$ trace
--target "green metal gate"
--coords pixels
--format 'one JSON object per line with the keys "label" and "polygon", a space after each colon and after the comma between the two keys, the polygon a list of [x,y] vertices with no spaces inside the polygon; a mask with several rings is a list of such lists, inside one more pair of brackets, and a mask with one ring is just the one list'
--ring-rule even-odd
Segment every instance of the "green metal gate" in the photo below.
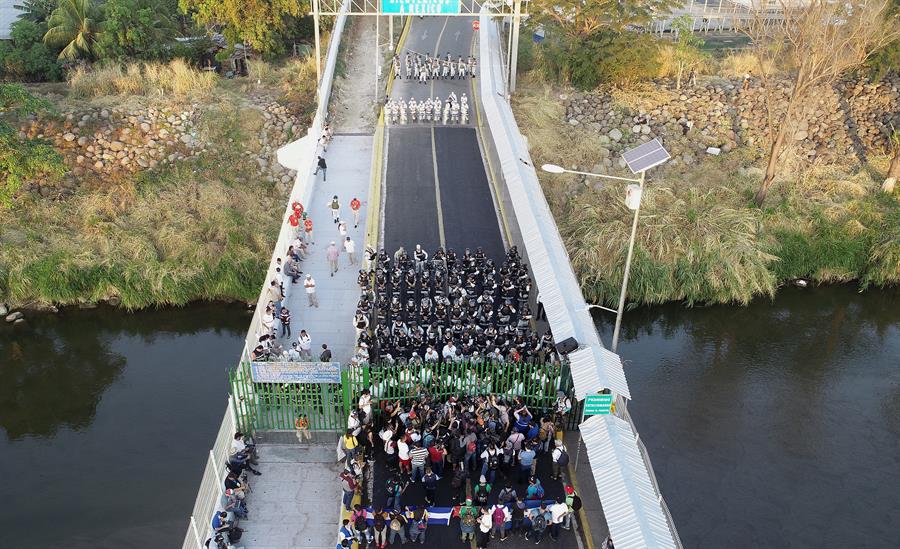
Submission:
{"label": "green metal gate", "polygon": [[[371,391],[374,411],[378,411],[382,400],[408,402],[424,392],[442,400],[452,395],[489,394],[520,397],[534,413],[552,412],[558,389],[572,397],[572,379],[567,364],[501,363],[486,360],[420,364],[379,364],[345,367],[341,373],[341,384],[313,383],[256,383],[251,380],[249,362],[244,362],[229,374],[236,405],[240,429],[250,432],[258,430],[292,430],[298,414],[307,414],[312,431],[341,431],[345,428],[348,412],[355,405],[361,391],[367,388]],[[573,408],[566,429],[575,429],[580,415],[580,404],[572,398]]]}
{"label": "green metal gate", "polygon": [[242,362],[238,367],[229,372],[230,383],[235,400],[239,428],[246,432],[255,432],[259,430],[293,430],[295,419],[303,413],[309,418],[310,431],[340,431],[346,424],[347,415],[344,405],[345,400],[341,384],[333,383],[260,383],[252,381],[249,362]]}

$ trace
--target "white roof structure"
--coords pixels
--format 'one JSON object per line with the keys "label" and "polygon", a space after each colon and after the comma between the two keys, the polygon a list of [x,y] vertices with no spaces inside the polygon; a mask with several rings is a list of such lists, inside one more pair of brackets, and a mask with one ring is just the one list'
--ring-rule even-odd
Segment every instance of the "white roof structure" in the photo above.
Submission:
{"label": "white roof structure", "polygon": [[628,422],[613,415],[596,415],[586,420],[580,427],[594,479],[597,487],[611,536],[617,549],[677,549],[660,502],[642,457],[636,437]]}
{"label": "white roof structure", "polygon": [[600,346],[592,346],[578,349],[568,355],[576,399],[581,400],[589,395],[598,393],[597,388],[620,388],[616,392],[624,397],[629,398],[628,388],[620,356]]}
{"label": "white roof structure", "polygon": [[18,0],[0,0],[0,39],[5,40],[10,39],[10,29],[11,25],[22,13],[14,7]]}
{"label": "white roof structure", "polygon": [[[569,354],[570,363],[577,352],[579,371],[594,372],[593,377],[584,376],[580,378],[601,384],[588,386],[580,385],[579,379],[574,380],[578,398],[606,389],[631,400],[630,393],[620,360],[604,360],[603,345],[598,335],[553,216],[541,188],[525,142],[518,130],[508,103],[497,98],[506,96],[503,73],[504,69],[496,53],[491,51],[490,40],[481,39],[479,52],[483,73],[490,70],[490,76],[479,80],[484,116],[487,120],[500,161],[500,165],[538,292],[538,297],[543,306],[556,344],[571,337],[578,342],[580,350]],[[481,15],[481,24],[486,33],[491,33],[491,40],[497,40],[488,16]]]}

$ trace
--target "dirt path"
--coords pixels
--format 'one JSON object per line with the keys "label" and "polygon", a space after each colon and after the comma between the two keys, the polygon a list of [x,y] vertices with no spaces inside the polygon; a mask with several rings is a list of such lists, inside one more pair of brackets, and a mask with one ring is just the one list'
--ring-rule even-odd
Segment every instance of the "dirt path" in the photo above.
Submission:
{"label": "dirt path", "polygon": [[336,133],[373,133],[376,119],[375,112],[375,71],[372,51],[375,40],[375,22],[373,17],[360,17],[350,22],[350,28],[344,39],[346,44],[350,44],[350,49],[342,52],[344,74],[336,79],[331,109]]}

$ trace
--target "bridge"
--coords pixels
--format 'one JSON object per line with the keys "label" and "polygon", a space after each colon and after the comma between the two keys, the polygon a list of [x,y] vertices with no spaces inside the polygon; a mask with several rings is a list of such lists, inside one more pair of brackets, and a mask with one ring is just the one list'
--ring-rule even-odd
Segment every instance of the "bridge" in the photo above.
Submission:
{"label": "bridge", "polygon": [[[340,519],[340,488],[336,477],[334,448],[361,389],[371,389],[376,401],[408,397],[404,377],[413,374],[440,394],[438,379],[454,377],[453,389],[471,395],[484,390],[519,396],[536,409],[548,410],[558,389],[577,402],[568,422],[567,444],[578,446],[566,476],[569,482],[579,483],[587,507],[578,520],[583,536],[568,532],[562,543],[593,546],[608,532],[618,547],[681,547],[680,540],[627,407],[631,395],[619,357],[605,348],[599,339],[507,99],[510,89],[500,26],[487,7],[480,15],[407,17],[396,49],[402,60],[406,53],[474,57],[479,61],[475,78],[430,80],[426,84],[388,77],[381,102],[466,95],[471,108],[468,121],[386,123],[383,107],[372,134],[346,134],[338,126],[326,150],[321,140],[329,107],[334,71],[347,19],[354,7],[345,1],[338,15],[321,73],[318,110],[308,134],[278,151],[279,162],[299,173],[283,215],[283,223],[240,362],[231,375],[232,390],[185,535],[183,548],[200,549],[209,537],[211,516],[220,509],[224,474],[232,434],[238,430],[254,433],[262,448],[262,477],[252,478],[251,513],[241,545],[251,548],[334,547]],[[562,362],[502,366],[494,361],[443,362],[426,369],[361,359],[353,324],[360,297],[358,275],[374,266],[362,249],[413,250],[417,244],[427,250],[479,248],[498,264],[515,245],[537,290],[527,298],[537,313],[529,329],[541,334],[550,329],[554,345],[564,351]],[[314,358],[262,360],[255,350],[262,344],[289,349],[301,327],[310,334]],[[274,329],[266,308],[271,303],[270,282],[282,277],[284,290],[278,304],[292,311],[294,331],[289,337]],[[309,250],[297,284],[278,272],[289,248],[305,236]],[[357,265],[342,253],[335,273],[325,260],[325,248],[348,237],[356,244]],[[584,400],[603,394],[614,403],[608,413],[584,419]],[[370,498],[381,498],[385,471],[372,464],[367,475]],[[300,412],[309,416],[312,443],[295,439],[294,420]],[[315,280],[319,306],[312,306],[304,286],[307,275]],[[346,229],[332,221],[331,202],[337,195]],[[353,197],[361,202],[359,219],[354,221],[346,206]],[[332,352],[331,361],[314,361],[323,342]],[[328,159],[327,179],[315,169],[320,154]],[[438,526],[446,511],[436,507],[431,512]],[[429,543],[449,546],[451,542],[438,534]],[[305,219],[312,221],[312,233],[304,231]],[[378,311],[370,312],[370,322],[377,322]]]}

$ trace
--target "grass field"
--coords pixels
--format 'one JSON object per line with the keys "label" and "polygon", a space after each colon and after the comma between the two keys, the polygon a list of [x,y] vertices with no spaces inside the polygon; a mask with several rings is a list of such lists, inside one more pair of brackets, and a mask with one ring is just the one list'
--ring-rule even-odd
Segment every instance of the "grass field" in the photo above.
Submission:
{"label": "grass field", "polygon": [[[278,232],[284,197],[256,173],[256,165],[244,152],[255,144],[263,119],[258,109],[241,105],[246,85],[237,80],[225,81],[181,67],[164,68],[126,67],[106,70],[103,74],[76,74],[68,91],[81,102],[87,98],[105,106],[126,100],[155,104],[198,100],[203,108],[199,127],[207,140],[216,145],[201,155],[151,170],[83,183],[73,197],[57,201],[28,195],[12,209],[0,210],[0,300],[18,306],[64,305],[94,302],[115,298],[126,308],[179,305],[198,300],[255,300]],[[292,104],[314,102],[314,93],[300,98],[296,93],[310,73],[302,63],[294,62],[279,68],[267,67],[260,79],[275,92],[290,90],[279,97]]]}

